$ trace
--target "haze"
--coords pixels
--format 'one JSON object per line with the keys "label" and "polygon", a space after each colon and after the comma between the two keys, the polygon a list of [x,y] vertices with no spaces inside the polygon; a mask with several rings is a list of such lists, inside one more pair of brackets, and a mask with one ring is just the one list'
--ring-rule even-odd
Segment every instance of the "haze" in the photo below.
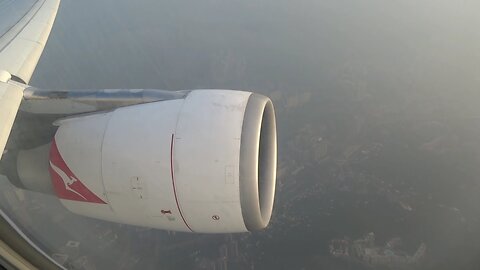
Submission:
{"label": "haze", "polygon": [[[27,217],[16,217],[51,253],[67,253],[72,263],[83,257],[97,269],[159,269],[202,269],[225,259],[230,269],[271,269],[386,269],[381,266],[365,264],[356,258],[349,260],[334,258],[329,253],[329,243],[335,239],[358,239],[374,231],[378,247],[395,237],[403,238],[402,252],[412,255],[422,242],[428,251],[417,264],[391,266],[387,269],[478,269],[480,248],[480,184],[480,74],[480,2],[471,0],[391,0],[301,0],[297,1],[277,0],[207,0],[193,1],[63,0],[49,41],[31,83],[36,87],[78,89],[101,88],[152,88],[169,90],[211,88],[252,90],[270,96],[276,105],[279,134],[279,162],[277,202],[271,226],[264,232],[231,236],[199,236],[142,229],[83,218],[68,213],[53,199],[26,192],[27,201],[2,198],[12,211],[25,206]],[[222,259],[222,247],[236,244],[240,251],[234,258]],[[64,246],[69,241],[81,242],[79,250],[70,251]],[[13,188],[3,182],[2,191],[13,194]],[[43,210],[33,210],[32,205],[50,205]]]}

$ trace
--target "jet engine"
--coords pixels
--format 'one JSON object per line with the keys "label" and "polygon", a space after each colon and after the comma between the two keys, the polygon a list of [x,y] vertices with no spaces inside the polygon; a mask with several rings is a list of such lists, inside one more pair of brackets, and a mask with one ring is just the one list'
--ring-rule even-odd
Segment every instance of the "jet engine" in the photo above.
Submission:
{"label": "jet engine", "polygon": [[[64,118],[55,122],[59,127],[52,142],[48,147],[48,162],[43,162],[49,171],[54,193],[68,210],[80,215],[116,222],[168,230],[205,233],[218,233],[241,232],[263,229],[268,225],[272,212],[275,191],[277,147],[275,114],[273,104],[267,97],[249,92],[226,90],[193,90],[181,98],[122,107],[107,111]],[[28,151],[20,152],[18,157],[19,178],[22,174],[37,175],[21,168],[21,163],[32,164],[31,158],[39,159],[41,149],[32,150],[33,155],[29,155]]]}

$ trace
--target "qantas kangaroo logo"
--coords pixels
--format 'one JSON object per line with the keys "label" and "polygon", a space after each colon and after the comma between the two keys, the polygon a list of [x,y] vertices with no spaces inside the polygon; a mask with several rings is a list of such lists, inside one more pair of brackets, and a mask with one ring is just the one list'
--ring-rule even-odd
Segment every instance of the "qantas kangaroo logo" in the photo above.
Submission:
{"label": "qantas kangaroo logo", "polygon": [[81,197],[86,201],[87,201],[87,198],[86,198],[78,192],[71,188],[70,185],[73,185],[76,181],[80,181],[74,177],[69,177],[66,173],[56,166],[50,161],[50,165],[53,170],[60,176],[64,183],[65,189],[76,194]]}
{"label": "qantas kangaroo logo", "polygon": [[54,189],[58,197],[62,199],[95,203],[106,204],[106,202],[101,199],[86,187],[74,174],[70,169],[63,159],[54,140],[51,147],[50,154],[50,173]]}

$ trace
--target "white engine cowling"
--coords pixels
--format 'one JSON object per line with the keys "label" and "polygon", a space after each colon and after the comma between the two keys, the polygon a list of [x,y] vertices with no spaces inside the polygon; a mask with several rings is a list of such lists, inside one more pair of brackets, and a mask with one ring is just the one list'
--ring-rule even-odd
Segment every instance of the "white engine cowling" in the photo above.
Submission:
{"label": "white engine cowling", "polygon": [[184,98],[124,107],[109,112],[61,120],[50,151],[50,172],[55,192],[65,207],[77,214],[122,223],[176,231],[211,233],[241,232],[262,229],[268,225],[272,212],[275,188],[277,148],[275,115],[273,106],[269,98],[249,92],[225,90],[193,90]]}

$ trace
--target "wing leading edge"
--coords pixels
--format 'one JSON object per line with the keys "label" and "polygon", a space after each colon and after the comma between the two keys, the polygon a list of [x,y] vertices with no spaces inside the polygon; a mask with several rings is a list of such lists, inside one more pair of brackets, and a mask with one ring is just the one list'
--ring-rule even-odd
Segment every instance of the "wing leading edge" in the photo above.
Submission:
{"label": "wing leading edge", "polygon": [[19,107],[23,97],[23,92],[26,86],[16,83],[12,83],[10,78],[16,78],[16,80],[28,84],[45,46],[53,24],[59,5],[60,0],[21,0],[17,1],[5,0],[0,0],[0,6],[4,7],[1,12],[0,24],[0,158],[3,153]]}
{"label": "wing leading edge", "polygon": [[12,127],[19,107],[23,97],[23,92],[24,88],[17,85],[0,82],[0,158],[2,156],[7,141]]}
{"label": "wing leading edge", "polygon": [[[5,32],[0,38],[0,70],[4,70],[28,83],[37,64],[49,36],[58,8],[60,0],[39,0],[25,10],[25,14],[21,17],[17,14],[12,14],[18,21]],[[0,19],[0,23],[6,23],[11,22],[4,19]],[[3,14],[7,19],[7,14]],[[17,2],[22,4],[22,1]],[[16,5],[16,2],[11,5]]]}

